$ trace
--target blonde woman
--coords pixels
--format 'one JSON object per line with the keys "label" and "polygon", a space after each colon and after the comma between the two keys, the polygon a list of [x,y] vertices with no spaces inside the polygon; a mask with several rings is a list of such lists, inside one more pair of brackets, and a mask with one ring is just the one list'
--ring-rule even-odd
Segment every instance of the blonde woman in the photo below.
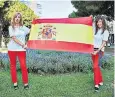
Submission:
{"label": "blonde woman", "polygon": [[17,75],[16,68],[16,58],[18,57],[20,63],[20,67],[22,72],[22,78],[24,86],[24,89],[28,89],[29,88],[28,81],[28,73],[26,65],[26,49],[27,47],[25,41],[25,37],[29,32],[30,31],[27,27],[23,25],[22,17],[21,13],[17,12],[13,17],[11,21],[11,25],[9,27],[9,32],[11,39],[9,43],[8,44],[8,52],[10,63],[11,77],[14,87],[15,90],[19,88],[18,85]]}

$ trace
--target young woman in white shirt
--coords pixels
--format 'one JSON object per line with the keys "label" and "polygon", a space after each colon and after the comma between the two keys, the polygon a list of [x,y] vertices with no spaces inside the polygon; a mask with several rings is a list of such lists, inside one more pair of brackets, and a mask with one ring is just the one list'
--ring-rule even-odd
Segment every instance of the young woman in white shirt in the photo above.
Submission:
{"label": "young woman in white shirt", "polygon": [[21,13],[17,12],[13,17],[11,21],[11,26],[9,26],[9,32],[11,39],[9,43],[8,44],[8,52],[10,64],[11,77],[14,87],[14,89],[18,89],[19,88],[18,85],[17,75],[16,68],[16,58],[18,57],[19,60],[22,73],[22,78],[24,86],[24,89],[28,89],[29,88],[28,81],[28,73],[26,65],[26,49],[27,47],[25,42],[25,38],[28,33],[29,33],[29,29],[25,26],[23,24],[22,17]]}
{"label": "young woman in white shirt", "polygon": [[103,80],[101,71],[100,67],[101,65],[100,61],[101,62],[100,60],[102,57],[104,53],[104,49],[105,45],[108,40],[109,34],[106,28],[106,24],[105,19],[101,16],[97,16],[96,20],[95,21],[94,37],[94,52],[92,54],[93,67],[94,75],[94,83],[95,91],[98,91],[99,90],[99,86],[103,85]]}

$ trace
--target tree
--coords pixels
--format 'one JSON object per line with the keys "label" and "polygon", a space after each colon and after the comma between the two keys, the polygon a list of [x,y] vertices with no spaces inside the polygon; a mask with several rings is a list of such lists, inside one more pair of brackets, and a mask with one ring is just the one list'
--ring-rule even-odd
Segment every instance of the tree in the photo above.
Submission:
{"label": "tree", "polygon": [[74,10],[70,15],[69,13],[69,17],[73,18],[77,17],[76,12]]}
{"label": "tree", "polygon": [[35,11],[33,11],[28,7],[24,4],[19,1],[10,1],[9,4],[9,8],[7,8],[5,9],[6,13],[5,16],[5,20],[6,20],[10,21],[15,12],[21,12],[21,13],[23,17],[24,25],[29,26],[31,25],[31,21],[36,17],[39,17],[35,15],[34,12]]}
{"label": "tree", "polygon": [[21,12],[23,16],[24,25],[30,27],[31,26],[31,22],[34,18],[38,17],[37,18],[39,17],[35,15],[34,12],[35,11],[33,11],[28,7],[24,4],[22,3],[18,0],[13,1],[7,0],[2,0],[4,1],[0,1],[0,21],[2,24],[2,29],[0,26],[0,47],[1,45],[1,41],[3,40],[2,37],[3,36],[5,40],[5,44],[7,44],[8,40],[9,33],[8,32],[8,27],[10,23],[11,19],[15,12]]}
{"label": "tree", "polygon": [[0,8],[4,6],[4,2],[6,1],[0,1]]}
{"label": "tree", "polygon": [[2,18],[1,7],[2,9],[4,5],[4,1],[0,1],[0,46],[1,48],[2,40],[2,24],[3,22],[1,16]]}
{"label": "tree", "polygon": [[94,16],[99,14],[103,14],[111,17],[114,18],[114,1],[71,1],[72,4],[75,8],[76,9],[78,10],[76,12],[72,12],[69,16],[70,17],[72,17],[72,13],[75,13],[77,15],[74,17],[83,16],[87,16],[94,15]]}

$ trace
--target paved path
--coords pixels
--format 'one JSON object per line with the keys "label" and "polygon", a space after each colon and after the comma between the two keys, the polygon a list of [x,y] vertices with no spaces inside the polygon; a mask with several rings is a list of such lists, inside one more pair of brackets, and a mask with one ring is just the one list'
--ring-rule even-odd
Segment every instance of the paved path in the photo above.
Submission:
{"label": "paved path", "polygon": [[107,54],[115,56],[114,51],[114,47],[106,47],[105,50],[105,54]]}

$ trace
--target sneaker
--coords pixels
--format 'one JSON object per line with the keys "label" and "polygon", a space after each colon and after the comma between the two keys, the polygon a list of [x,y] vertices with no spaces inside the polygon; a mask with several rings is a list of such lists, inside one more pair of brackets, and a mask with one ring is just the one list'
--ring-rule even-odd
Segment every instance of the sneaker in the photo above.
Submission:
{"label": "sneaker", "polygon": [[16,90],[19,89],[18,85],[14,85],[14,89]]}
{"label": "sneaker", "polygon": [[24,89],[28,90],[26,89],[29,89],[29,85],[25,85],[24,88]]}
{"label": "sneaker", "polygon": [[99,91],[99,87],[96,87],[94,88],[97,93]]}
{"label": "sneaker", "polygon": [[99,83],[99,86],[102,86],[103,84],[103,82]]}

